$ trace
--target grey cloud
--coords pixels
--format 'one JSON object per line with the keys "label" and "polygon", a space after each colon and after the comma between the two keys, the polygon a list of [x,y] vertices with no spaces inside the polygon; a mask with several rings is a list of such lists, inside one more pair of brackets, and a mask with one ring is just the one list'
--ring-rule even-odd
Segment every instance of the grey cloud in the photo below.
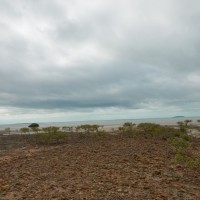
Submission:
{"label": "grey cloud", "polygon": [[[26,108],[35,109],[48,109],[79,110],[103,108],[147,109],[152,105],[161,105],[167,107],[174,106],[183,110],[199,106],[200,90],[197,86],[200,78],[200,62],[199,55],[200,49],[199,22],[199,2],[193,1],[163,1],[164,6],[154,0],[148,8],[145,1],[121,1],[111,2],[101,1],[93,2],[87,1],[85,6],[79,1],[63,1],[49,1],[47,5],[44,1],[22,1],[17,5],[9,1],[3,1],[0,7],[0,25],[1,29],[0,36],[0,107]],[[193,82],[192,77],[197,76]]]}

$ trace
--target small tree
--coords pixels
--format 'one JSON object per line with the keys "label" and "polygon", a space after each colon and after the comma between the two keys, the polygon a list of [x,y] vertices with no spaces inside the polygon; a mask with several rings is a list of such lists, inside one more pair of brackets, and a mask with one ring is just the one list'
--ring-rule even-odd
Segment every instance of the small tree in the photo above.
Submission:
{"label": "small tree", "polygon": [[186,128],[191,121],[192,123],[192,120],[186,120],[184,121]]}
{"label": "small tree", "polygon": [[39,126],[39,124],[35,123],[30,124],[28,127],[31,128],[38,128]]}
{"label": "small tree", "polygon": [[180,131],[185,133],[186,132],[185,123],[182,121],[177,122],[178,126],[179,124]]}

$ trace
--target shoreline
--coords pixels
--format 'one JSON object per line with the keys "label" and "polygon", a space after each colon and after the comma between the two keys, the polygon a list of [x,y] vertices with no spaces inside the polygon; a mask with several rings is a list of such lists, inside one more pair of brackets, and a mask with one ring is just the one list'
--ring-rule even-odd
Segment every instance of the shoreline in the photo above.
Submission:
{"label": "shoreline", "polygon": [[[68,126],[74,127],[85,124],[96,124],[101,126],[113,128],[121,126],[126,122],[131,122],[136,124],[136,125],[140,123],[156,123],[156,124],[172,126],[177,125],[177,122],[187,120],[187,119],[192,120],[191,124],[194,125],[200,125],[200,123],[199,123],[196,121],[200,119],[200,117],[182,117],[178,118],[173,117],[169,118],[156,118],[136,119],[127,119],[107,120],[95,120],[81,121],[61,122],[42,122],[44,123],[37,122],[41,128],[52,126],[61,127],[66,126],[70,127]],[[10,128],[11,131],[15,131],[18,129],[26,127],[32,123],[17,123],[13,124],[1,124],[0,127],[0,131],[7,129],[5,128]]]}

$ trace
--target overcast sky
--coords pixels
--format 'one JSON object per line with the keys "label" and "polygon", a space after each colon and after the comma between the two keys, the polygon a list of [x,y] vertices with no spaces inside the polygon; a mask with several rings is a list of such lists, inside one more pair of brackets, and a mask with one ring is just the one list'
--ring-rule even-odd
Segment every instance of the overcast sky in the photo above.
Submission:
{"label": "overcast sky", "polygon": [[176,115],[195,116],[200,116],[200,1],[195,0],[92,0],[18,0],[1,0],[0,7],[0,123],[12,123],[38,121],[68,121],[100,119],[167,117]]}

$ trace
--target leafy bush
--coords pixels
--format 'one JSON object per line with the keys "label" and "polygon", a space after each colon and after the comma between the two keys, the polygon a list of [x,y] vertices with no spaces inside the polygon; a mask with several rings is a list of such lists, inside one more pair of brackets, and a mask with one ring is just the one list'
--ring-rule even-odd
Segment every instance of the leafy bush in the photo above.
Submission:
{"label": "leafy bush", "polygon": [[65,133],[59,132],[61,133],[40,133],[36,134],[35,138],[41,140],[39,141],[48,142],[53,141],[66,140],[68,137],[69,136]]}
{"label": "leafy bush", "polygon": [[103,131],[98,131],[96,134],[96,136],[100,137],[104,137],[108,135],[108,133],[106,131],[102,130]]}
{"label": "leafy bush", "polygon": [[28,127],[31,128],[38,128],[39,126],[39,124],[35,123],[30,124]]}
{"label": "leafy bush", "polygon": [[184,122],[180,121],[176,123],[180,126],[179,127],[180,131],[184,133],[186,133],[186,124]]}
{"label": "leafy bush", "polygon": [[7,128],[5,128],[5,132],[10,134],[11,130],[9,127]]}
{"label": "leafy bush", "polygon": [[196,170],[200,170],[200,158],[196,158],[196,159],[189,158],[187,161],[187,166],[192,169]]}
{"label": "leafy bush", "polygon": [[184,164],[191,169],[196,170],[200,170],[200,158],[193,158],[189,156],[187,156],[183,150],[179,149],[176,154],[175,157],[174,161],[179,163]]}
{"label": "leafy bush", "polygon": [[84,131],[85,133],[98,132],[100,127],[102,127],[98,125],[94,125],[84,124],[86,125],[81,125],[76,127],[76,130],[79,131]]}
{"label": "leafy bush", "polygon": [[139,128],[141,132],[142,131],[145,136],[157,136],[163,132],[165,128],[165,127],[158,124],[150,123],[140,123],[138,126],[138,130]]}
{"label": "leafy bush", "polygon": [[172,143],[174,146],[174,148],[175,146],[177,150],[184,149],[186,149],[189,145],[188,141],[184,140],[186,139],[176,137],[174,139],[173,137]]}
{"label": "leafy bush", "polygon": [[175,158],[175,162],[182,163],[182,164],[186,163],[188,159],[186,155],[184,153],[180,152],[178,152],[177,154],[176,152]]}
{"label": "leafy bush", "polygon": [[29,128],[25,127],[23,128],[21,128],[20,131],[21,133],[25,133],[29,132]]}
{"label": "leafy bush", "polygon": [[121,136],[132,137],[135,135],[135,124],[131,122],[125,122],[122,127],[118,127],[120,128],[118,129]]}
{"label": "leafy bush", "polygon": [[193,120],[184,120],[185,126],[187,127],[189,123],[193,122],[191,121]]}
{"label": "leafy bush", "polygon": [[73,132],[73,127],[65,126],[63,126],[62,129],[64,131]]}
{"label": "leafy bush", "polygon": [[42,129],[45,133],[50,133],[48,134],[53,133],[57,133],[59,129],[59,127],[56,127],[52,126],[50,127],[46,127]]}

